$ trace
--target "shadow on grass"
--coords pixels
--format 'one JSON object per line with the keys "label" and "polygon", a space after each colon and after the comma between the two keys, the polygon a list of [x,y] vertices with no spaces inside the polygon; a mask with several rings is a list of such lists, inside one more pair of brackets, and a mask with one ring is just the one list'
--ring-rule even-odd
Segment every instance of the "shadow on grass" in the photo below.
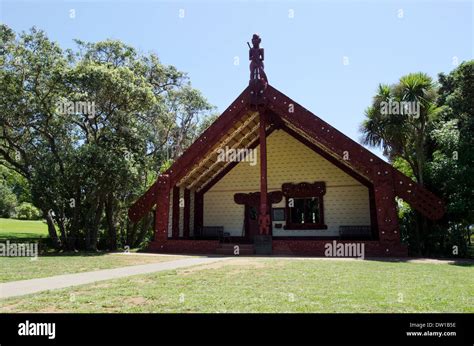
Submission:
{"label": "shadow on grass", "polygon": [[111,252],[104,252],[84,251],[76,251],[78,252],[71,251],[63,252],[59,251],[59,252],[52,251],[43,254],[42,257],[50,256],[53,257],[98,257],[103,256],[108,254]]}
{"label": "shadow on grass", "polygon": [[374,257],[372,258],[365,258],[365,260],[372,261],[384,262],[405,263],[433,264],[446,264],[465,267],[469,267],[474,266],[474,259],[462,258],[430,258],[418,257],[396,258],[382,258]]}
{"label": "shadow on grass", "polygon": [[27,241],[28,240],[33,240],[44,239],[48,238],[48,235],[37,235],[34,233],[27,233],[16,232],[12,233],[2,233],[0,239],[0,241],[12,240],[14,241],[23,240]]}
{"label": "shadow on grass", "polygon": [[459,260],[448,264],[453,265],[465,267],[473,267],[474,265],[474,260],[470,260],[469,259],[465,260]]}

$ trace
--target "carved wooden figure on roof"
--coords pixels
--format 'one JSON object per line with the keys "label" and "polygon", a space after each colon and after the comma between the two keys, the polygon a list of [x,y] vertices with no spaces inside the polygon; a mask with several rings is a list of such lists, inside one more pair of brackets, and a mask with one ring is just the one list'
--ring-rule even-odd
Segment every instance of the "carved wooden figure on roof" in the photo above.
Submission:
{"label": "carved wooden figure on roof", "polygon": [[265,85],[269,83],[266,75],[264,71],[264,62],[263,64],[264,56],[264,49],[260,47],[261,39],[258,34],[254,34],[252,38],[252,42],[253,48],[249,46],[249,50],[250,70],[250,82],[257,80],[263,81]]}

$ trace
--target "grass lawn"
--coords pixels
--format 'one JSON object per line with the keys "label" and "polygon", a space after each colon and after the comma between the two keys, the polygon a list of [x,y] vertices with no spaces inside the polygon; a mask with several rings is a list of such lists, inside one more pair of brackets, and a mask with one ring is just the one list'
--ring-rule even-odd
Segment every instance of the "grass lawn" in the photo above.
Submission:
{"label": "grass lawn", "polygon": [[60,255],[50,255],[40,256],[35,260],[29,257],[0,257],[0,282],[4,282],[21,280],[51,276],[65,274],[75,273],[120,267],[134,265],[160,262],[184,258],[179,256],[147,256],[132,254],[132,253],[125,255],[117,254],[77,253],[65,253]]}
{"label": "grass lawn", "polygon": [[46,237],[48,236],[47,225],[41,220],[32,221],[28,220],[22,220],[12,219],[0,218],[0,238],[35,238]]}
{"label": "grass lawn", "polygon": [[258,258],[240,258],[211,264],[119,279],[0,301],[0,312],[330,312],[474,312],[474,267],[470,265],[456,265],[444,263],[420,263],[373,261],[304,259]]}

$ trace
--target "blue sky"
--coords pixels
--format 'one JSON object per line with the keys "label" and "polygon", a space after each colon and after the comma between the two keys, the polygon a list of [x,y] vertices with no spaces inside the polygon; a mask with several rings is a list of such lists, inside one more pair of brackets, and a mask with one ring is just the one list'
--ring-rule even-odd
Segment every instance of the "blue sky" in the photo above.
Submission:
{"label": "blue sky", "polygon": [[44,1],[0,0],[0,20],[16,31],[26,30],[34,25],[46,31],[49,37],[65,48],[74,47],[74,37],[87,41],[97,41],[109,38],[120,39],[144,52],[155,51],[165,64],[172,64],[188,74],[194,87],[198,88],[222,112],[248,84],[248,49],[246,43],[255,32],[260,34],[265,52],[265,70],[272,85],[355,140],[360,138],[358,127],[364,117],[364,109],[369,105],[379,83],[395,83],[401,75],[422,70],[435,78],[439,72],[450,72],[457,62],[474,59],[474,1],[417,1],[157,1]]}

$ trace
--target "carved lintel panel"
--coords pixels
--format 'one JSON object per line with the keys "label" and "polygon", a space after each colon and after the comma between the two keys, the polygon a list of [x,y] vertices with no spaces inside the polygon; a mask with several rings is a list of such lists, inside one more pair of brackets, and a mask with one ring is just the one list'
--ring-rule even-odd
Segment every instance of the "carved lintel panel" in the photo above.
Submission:
{"label": "carved lintel panel", "polygon": [[290,183],[284,183],[282,186],[282,191],[285,196],[289,196],[297,198],[300,197],[309,197],[307,196],[315,197],[319,197],[325,195],[326,189],[325,182],[319,182],[311,183],[303,182],[298,184]]}
{"label": "carved lintel panel", "polygon": [[[251,193],[237,193],[234,195],[234,199],[235,203],[240,204],[246,204],[250,206],[257,207],[259,206],[260,200],[260,192],[255,192]],[[274,204],[278,203],[282,200],[283,196],[282,192],[280,191],[272,191],[267,194],[268,202],[270,204]]]}

